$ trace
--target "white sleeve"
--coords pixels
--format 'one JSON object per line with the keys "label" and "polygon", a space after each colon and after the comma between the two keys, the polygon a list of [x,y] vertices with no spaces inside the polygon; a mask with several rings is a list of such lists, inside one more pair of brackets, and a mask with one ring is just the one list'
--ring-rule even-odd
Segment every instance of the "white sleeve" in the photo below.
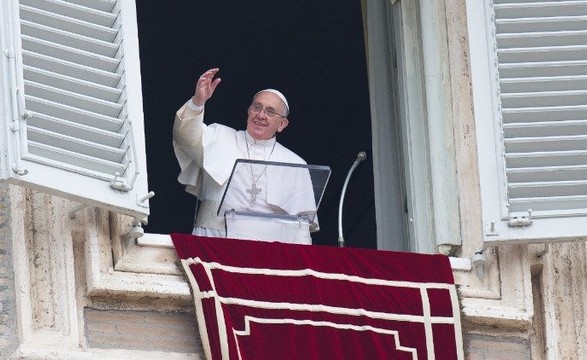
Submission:
{"label": "white sleeve", "polygon": [[203,106],[197,107],[190,99],[176,113],[173,129],[173,135],[174,147],[178,147],[182,151],[201,166],[202,162],[202,137],[203,131],[206,125],[203,123],[204,115]]}
{"label": "white sleeve", "polygon": [[203,153],[202,138],[203,132],[206,126],[203,122],[204,115],[203,106],[198,108],[190,99],[177,111],[173,127],[173,146],[175,154],[181,169],[178,177],[178,181],[183,184],[188,186],[187,191],[191,193],[197,193],[199,190],[199,181],[200,171],[203,161]]}

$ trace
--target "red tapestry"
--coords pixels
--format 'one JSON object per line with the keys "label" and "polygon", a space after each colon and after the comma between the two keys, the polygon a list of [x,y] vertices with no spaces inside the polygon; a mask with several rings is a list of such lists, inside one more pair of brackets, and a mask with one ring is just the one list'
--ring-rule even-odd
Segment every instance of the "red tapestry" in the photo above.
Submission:
{"label": "red tapestry", "polygon": [[205,353],[208,359],[284,360],[289,359],[425,359],[464,359],[458,300],[449,261],[446,256],[294,244],[201,237],[172,233],[174,245],[188,275],[194,294],[196,312]]}

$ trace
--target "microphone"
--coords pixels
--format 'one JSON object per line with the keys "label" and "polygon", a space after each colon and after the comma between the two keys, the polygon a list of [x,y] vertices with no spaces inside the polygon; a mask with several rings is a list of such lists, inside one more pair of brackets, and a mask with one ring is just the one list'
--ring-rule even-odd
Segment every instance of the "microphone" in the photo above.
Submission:
{"label": "microphone", "polygon": [[367,156],[365,152],[363,151],[358,153],[356,160],[353,163],[348,173],[343,186],[339,205],[338,220],[338,243],[339,247],[344,247],[344,242],[342,221],[343,205],[347,186],[351,176],[355,169],[361,162],[365,160]]}
{"label": "microphone", "polygon": [[361,162],[365,160],[367,156],[365,152],[363,151],[362,151],[358,153],[357,157],[356,162]]}

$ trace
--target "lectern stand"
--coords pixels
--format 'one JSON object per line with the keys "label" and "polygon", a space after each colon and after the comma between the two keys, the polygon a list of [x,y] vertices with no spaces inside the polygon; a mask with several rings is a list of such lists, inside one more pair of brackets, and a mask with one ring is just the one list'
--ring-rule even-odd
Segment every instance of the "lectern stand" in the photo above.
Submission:
{"label": "lectern stand", "polygon": [[329,167],[318,165],[307,165],[288,163],[238,159],[235,163],[220,205],[218,211],[218,216],[224,216],[226,234],[227,238],[233,238],[270,241],[275,240],[288,243],[311,244],[310,231],[318,231],[318,222],[316,214],[331,172]]}

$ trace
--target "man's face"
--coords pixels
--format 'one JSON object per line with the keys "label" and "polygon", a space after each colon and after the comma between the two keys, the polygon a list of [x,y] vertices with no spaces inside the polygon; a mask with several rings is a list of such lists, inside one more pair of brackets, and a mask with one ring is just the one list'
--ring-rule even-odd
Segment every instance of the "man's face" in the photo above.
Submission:
{"label": "man's face", "polygon": [[[280,115],[285,115],[285,106],[278,96],[269,92],[260,92],[254,99],[248,110],[247,127],[247,131],[255,140],[266,140],[272,138],[277,132],[281,132],[288,124],[288,120]],[[272,108],[277,114],[272,117],[268,116],[267,112],[271,112]],[[254,111],[253,107],[263,107],[263,110],[258,111]]]}

